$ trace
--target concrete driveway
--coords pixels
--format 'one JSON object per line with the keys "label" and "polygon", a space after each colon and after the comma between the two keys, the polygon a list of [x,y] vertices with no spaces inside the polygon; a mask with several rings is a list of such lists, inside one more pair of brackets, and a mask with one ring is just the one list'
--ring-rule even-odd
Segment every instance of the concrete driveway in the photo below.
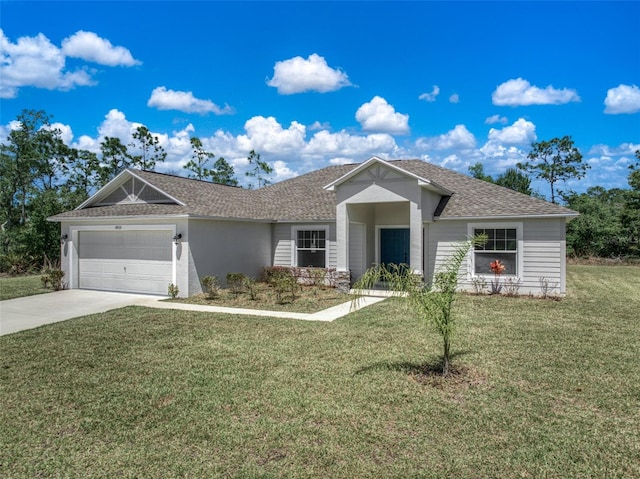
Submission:
{"label": "concrete driveway", "polygon": [[4,335],[82,316],[98,313],[131,305],[150,305],[164,298],[157,296],[74,289],[1,301],[0,306],[0,335]]}

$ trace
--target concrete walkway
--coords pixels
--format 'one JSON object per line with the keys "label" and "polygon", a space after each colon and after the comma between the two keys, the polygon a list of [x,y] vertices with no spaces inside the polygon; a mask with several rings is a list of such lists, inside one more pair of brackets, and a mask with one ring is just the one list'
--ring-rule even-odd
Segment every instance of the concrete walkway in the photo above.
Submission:
{"label": "concrete walkway", "polygon": [[109,311],[131,305],[136,305],[154,308],[233,314],[331,322],[352,312],[385,299],[384,297],[360,297],[357,303],[348,302],[314,313],[299,313],[280,311],[272,311],[186,304],[160,301],[166,297],[111,292],[74,289],[1,301],[0,306],[0,335],[5,335],[77,317]]}
{"label": "concrete walkway", "polygon": [[195,311],[234,314],[254,316],[271,317],[303,320],[331,322],[352,312],[384,300],[384,297],[361,297],[355,305],[350,301],[341,304],[315,313],[302,313],[279,311],[258,310],[254,309],[199,305],[148,300],[147,302],[143,301],[137,304],[144,306],[161,309],[167,309]]}

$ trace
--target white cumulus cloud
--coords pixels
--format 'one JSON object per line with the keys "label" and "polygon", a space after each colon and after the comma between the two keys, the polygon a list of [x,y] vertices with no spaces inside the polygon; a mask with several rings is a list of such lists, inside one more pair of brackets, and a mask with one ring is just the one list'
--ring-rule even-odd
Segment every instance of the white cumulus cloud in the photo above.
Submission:
{"label": "white cumulus cloud", "polygon": [[356,113],[356,119],[361,125],[364,131],[380,132],[391,134],[409,134],[409,129],[408,123],[409,115],[396,112],[393,106],[388,103],[385,99],[379,96],[375,96],[371,101],[360,106]]}
{"label": "white cumulus cloud", "polygon": [[363,136],[351,134],[343,130],[339,132],[334,133],[325,130],[315,133],[306,146],[303,153],[314,157],[318,157],[340,155],[340,159],[346,162],[352,162],[354,158],[371,156],[380,152],[391,152],[396,149],[396,145],[395,141],[391,135],[383,133],[376,133]]}
{"label": "white cumulus cloud", "polygon": [[86,86],[94,84],[89,71],[82,69],[71,71],[65,71],[65,57],[61,50],[50,42],[48,38],[41,33],[33,37],[19,37],[16,43],[12,43],[0,28],[0,55],[2,59],[0,66],[0,98],[16,98],[20,87],[29,86],[40,88],[66,90],[79,86]]}
{"label": "white cumulus cloud", "polygon": [[517,145],[528,144],[536,140],[537,138],[535,131],[536,127],[532,122],[520,118],[511,125],[500,129],[491,128],[488,135],[488,140],[510,145]]}
{"label": "white cumulus cloud", "polygon": [[496,114],[489,117],[485,120],[485,124],[495,124],[497,123],[506,124],[508,121],[507,117],[501,116],[497,114]]}
{"label": "white cumulus cloud", "polygon": [[462,124],[458,124],[455,128],[444,134],[430,138],[421,138],[416,141],[416,146],[420,149],[425,149],[429,150],[433,149],[438,150],[443,150],[458,149],[465,150],[475,148],[476,144],[476,140],[473,134]]}
{"label": "white cumulus cloud", "polygon": [[635,85],[626,85],[622,84],[617,87],[607,90],[607,95],[604,101],[605,107],[604,112],[608,114],[630,114],[640,111],[640,89]]}
{"label": "white cumulus cloud", "polygon": [[294,121],[286,129],[273,117],[267,117],[257,116],[248,120],[244,126],[246,134],[237,136],[238,147],[242,150],[248,151],[255,150],[260,153],[271,153],[278,152],[282,153],[299,151],[305,146],[306,127],[298,122]]}
{"label": "white cumulus cloud", "polygon": [[459,103],[460,99],[458,94],[456,92],[449,97],[449,102],[455,104]]}
{"label": "white cumulus cloud", "polygon": [[196,113],[203,114],[212,112],[217,115],[232,114],[234,109],[227,105],[221,107],[209,100],[204,100],[194,97],[193,92],[176,91],[168,89],[163,85],[154,89],[147,103],[148,107],[154,107],[160,110],[175,110],[187,113]]}
{"label": "white cumulus cloud", "polygon": [[440,88],[436,85],[434,85],[431,92],[429,93],[424,93],[419,96],[419,100],[424,100],[428,102],[435,102],[437,97],[440,92]]}
{"label": "white cumulus cloud", "polygon": [[550,85],[545,88],[541,88],[531,85],[527,80],[520,78],[509,80],[498,86],[492,95],[493,104],[500,106],[552,105],[556,105],[580,101],[580,98],[575,90],[566,88],[560,89],[556,89]]}
{"label": "white cumulus cloud", "polygon": [[74,34],[64,39],[62,43],[62,50],[63,54],[69,57],[77,58],[107,66],[132,66],[141,64],[141,62],[135,59],[127,48],[120,46],[113,46],[109,40],[99,37],[95,32],[79,31]]}
{"label": "white cumulus cloud", "polygon": [[277,62],[274,66],[274,76],[267,81],[267,85],[277,88],[279,94],[287,95],[311,91],[323,93],[334,91],[351,85],[346,73],[340,69],[329,67],[324,57],[314,53],[306,59],[299,56],[286,60]]}
{"label": "white cumulus cloud", "polygon": [[65,39],[61,48],[53,44],[42,32],[32,37],[27,36],[21,37],[14,43],[5,36],[1,28],[0,31],[0,98],[16,98],[21,87],[32,87],[66,91],[79,86],[92,86],[96,84],[92,77],[95,71],[85,66],[72,70],[66,69],[66,57],[72,57],[109,66],[131,66],[141,63],[132,57],[129,51],[123,47],[114,47],[108,40],[101,38],[94,33],[81,31]]}
{"label": "white cumulus cloud", "polygon": [[277,160],[271,164],[275,176],[272,180],[273,183],[281,181],[298,176],[298,175],[295,171],[291,170],[285,162],[281,160]]}

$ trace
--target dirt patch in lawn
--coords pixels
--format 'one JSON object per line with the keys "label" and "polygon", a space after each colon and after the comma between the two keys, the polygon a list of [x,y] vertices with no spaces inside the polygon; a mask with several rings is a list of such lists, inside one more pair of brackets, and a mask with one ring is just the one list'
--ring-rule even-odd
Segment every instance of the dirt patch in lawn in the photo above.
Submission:
{"label": "dirt patch in lawn", "polygon": [[274,288],[265,283],[257,283],[256,287],[257,291],[253,300],[247,292],[236,294],[227,289],[221,289],[217,297],[211,298],[206,294],[200,294],[187,298],[178,298],[170,301],[181,303],[238,308],[306,313],[314,313],[350,301],[351,297],[347,294],[338,292],[335,288],[312,286],[300,286],[293,296],[288,294],[278,300]]}
{"label": "dirt patch in lawn", "polygon": [[449,373],[446,377],[442,375],[442,365],[435,363],[426,365],[422,368],[417,368],[409,372],[411,379],[418,383],[446,391],[464,390],[485,384],[487,380],[486,376],[482,373],[463,364],[451,364]]}

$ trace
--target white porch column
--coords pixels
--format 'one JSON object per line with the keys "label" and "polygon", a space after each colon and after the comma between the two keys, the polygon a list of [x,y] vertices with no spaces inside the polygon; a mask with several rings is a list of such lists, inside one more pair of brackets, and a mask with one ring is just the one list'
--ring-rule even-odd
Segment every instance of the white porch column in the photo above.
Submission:
{"label": "white porch column", "polygon": [[409,202],[410,215],[410,266],[414,274],[423,274],[422,267],[422,250],[423,246],[422,239],[422,214],[417,204],[413,202]]}
{"label": "white porch column", "polygon": [[336,210],[336,245],[337,267],[337,271],[348,271],[348,220],[347,205],[345,201],[337,205]]}

